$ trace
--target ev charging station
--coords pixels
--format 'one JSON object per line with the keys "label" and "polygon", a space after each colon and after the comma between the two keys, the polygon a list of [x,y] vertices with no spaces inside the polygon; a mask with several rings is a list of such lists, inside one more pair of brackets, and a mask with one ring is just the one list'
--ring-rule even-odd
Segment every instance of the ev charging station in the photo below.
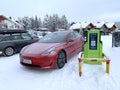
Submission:
{"label": "ev charging station", "polygon": [[106,73],[109,73],[110,71],[110,62],[109,58],[105,57],[107,56],[102,52],[103,47],[101,39],[101,34],[100,30],[94,29],[93,30],[89,30],[85,31],[84,32],[83,34],[86,39],[85,40],[84,47],[84,51],[83,51],[78,59],[79,63],[79,74],[81,77],[82,73],[82,62],[88,64],[95,65],[93,64],[98,65],[102,65],[102,62],[106,62]]}
{"label": "ev charging station", "polygon": [[[86,40],[84,44],[84,58],[102,58],[102,44],[100,30],[88,30],[90,31],[85,31],[86,35]],[[94,64],[98,64],[96,63],[101,64],[103,63],[98,62],[86,62],[84,63],[88,63],[91,64],[89,63]]]}

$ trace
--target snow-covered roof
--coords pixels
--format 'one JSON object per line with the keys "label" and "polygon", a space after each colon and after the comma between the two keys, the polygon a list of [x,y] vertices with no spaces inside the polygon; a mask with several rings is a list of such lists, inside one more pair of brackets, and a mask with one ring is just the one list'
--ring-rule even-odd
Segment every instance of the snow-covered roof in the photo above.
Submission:
{"label": "snow-covered roof", "polygon": [[108,28],[112,28],[115,24],[116,23],[107,23],[105,24]]}
{"label": "snow-covered roof", "polygon": [[7,18],[5,19],[13,23],[17,24],[18,23],[14,20],[6,17],[7,16],[1,15],[0,16],[1,16],[5,18]]}
{"label": "snow-covered roof", "polygon": [[81,22],[81,26],[82,28],[86,28],[90,23],[91,22]]}
{"label": "snow-covered roof", "polygon": [[26,25],[22,22],[16,20],[17,23],[24,26]]}
{"label": "snow-covered roof", "polygon": [[0,17],[4,17],[2,18],[7,19],[7,17],[3,16],[5,15],[0,14]]}
{"label": "snow-covered roof", "polygon": [[71,30],[76,29],[85,28],[89,25],[91,24],[97,28],[102,28],[103,25],[106,25],[107,28],[112,28],[114,24],[115,26],[115,23],[107,23],[103,21],[99,22],[78,22],[72,25],[69,29],[73,29]]}
{"label": "snow-covered roof", "polygon": [[76,29],[85,28],[90,24],[92,23],[89,22],[78,22],[74,24],[69,28],[72,29]]}
{"label": "snow-covered roof", "polygon": [[103,22],[96,22],[92,24],[97,28],[100,28],[106,23],[102,21]]}
{"label": "snow-covered roof", "polygon": [[11,21],[18,25],[20,25],[24,26],[25,25],[21,22],[17,21],[14,19],[10,19]]}

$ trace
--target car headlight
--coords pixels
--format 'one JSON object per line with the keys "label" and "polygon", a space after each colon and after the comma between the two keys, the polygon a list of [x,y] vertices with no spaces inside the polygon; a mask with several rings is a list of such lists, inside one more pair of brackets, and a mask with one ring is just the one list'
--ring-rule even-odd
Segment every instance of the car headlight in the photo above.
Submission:
{"label": "car headlight", "polygon": [[47,51],[42,53],[41,55],[46,56],[53,53],[54,52],[56,48],[54,48],[56,47],[52,48]]}

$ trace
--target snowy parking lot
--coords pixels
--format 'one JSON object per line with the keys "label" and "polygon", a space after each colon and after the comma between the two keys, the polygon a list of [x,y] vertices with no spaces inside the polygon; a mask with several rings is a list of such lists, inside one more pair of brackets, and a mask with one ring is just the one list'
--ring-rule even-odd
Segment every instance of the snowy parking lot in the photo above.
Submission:
{"label": "snowy parking lot", "polygon": [[76,55],[69,59],[67,64],[66,64],[64,68],[60,69],[48,69],[44,70],[32,68],[27,68],[19,64],[19,54],[16,54],[12,56],[8,57],[6,57],[0,56],[0,90],[120,90],[120,72],[119,68],[120,68],[119,62],[120,64],[119,56],[120,58],[119,50],[120,52],[120,47],[117,48],[113,47],[112,49],[112,44],[111,40],[112,40],[111,36],[102,36],[103,46],[103,50],[106,55],[111,59],[111,70],[109,75],[105,73],[105,66],[104,62],[102,65],[93,65],[83,64],[83,73],[82,77],[79,77],[78,66],[78,60],[79,54]]}

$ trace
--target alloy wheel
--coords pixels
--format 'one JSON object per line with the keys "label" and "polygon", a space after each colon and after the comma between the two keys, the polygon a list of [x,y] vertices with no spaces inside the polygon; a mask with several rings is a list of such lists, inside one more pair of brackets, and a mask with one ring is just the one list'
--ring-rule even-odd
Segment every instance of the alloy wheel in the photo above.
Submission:
{"label": "alloy wheel", "polygon": [[65,64],[66,58],[66,56],[64,52],[62,51],[60,51],[58,55],[57,62],[57,67],[59,68],[63,68]]}
{"label": "alloy wheel", "polygon": [[4,52],[4,53],[6,56],[10,56],[14,54],[14,49],[11,47],[7,47]]}

